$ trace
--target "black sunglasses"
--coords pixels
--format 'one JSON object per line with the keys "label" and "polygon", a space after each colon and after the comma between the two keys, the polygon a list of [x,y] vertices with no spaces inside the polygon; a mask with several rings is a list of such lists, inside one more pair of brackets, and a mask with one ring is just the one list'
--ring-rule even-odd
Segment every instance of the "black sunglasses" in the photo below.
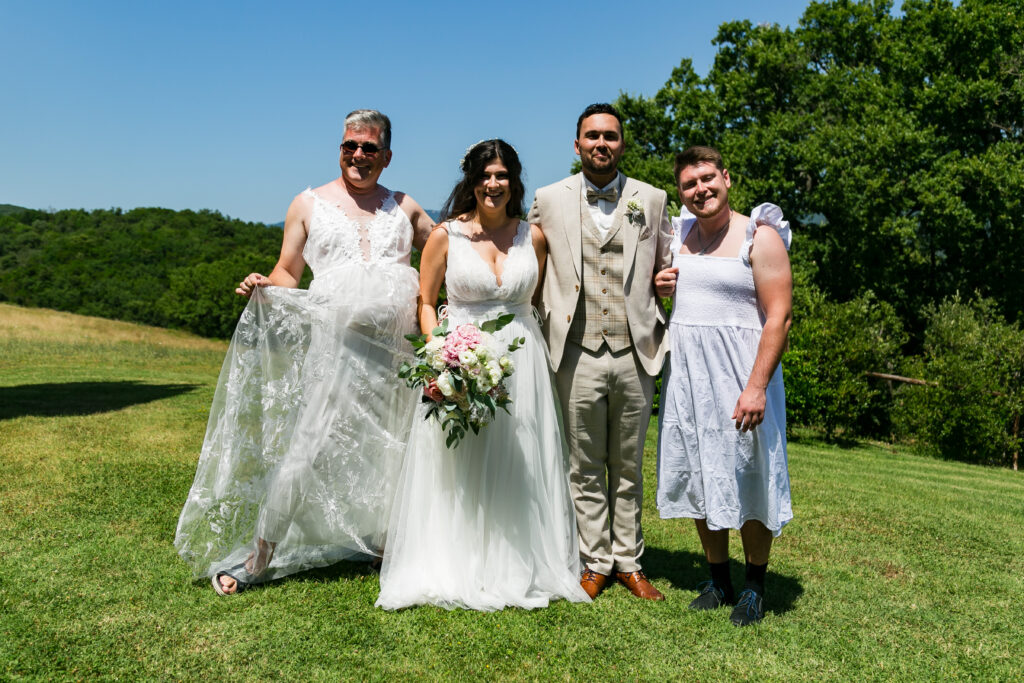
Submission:
{"label": "black sunglasses", "polygon": [[352,140],[342,142],[341,147],[342,149],[349,154],[354,154],[357,149],[362,149],[364,155],[368,157],[372,157],[379,153],[383,148],[372,142],[368,142],[358,143]]}

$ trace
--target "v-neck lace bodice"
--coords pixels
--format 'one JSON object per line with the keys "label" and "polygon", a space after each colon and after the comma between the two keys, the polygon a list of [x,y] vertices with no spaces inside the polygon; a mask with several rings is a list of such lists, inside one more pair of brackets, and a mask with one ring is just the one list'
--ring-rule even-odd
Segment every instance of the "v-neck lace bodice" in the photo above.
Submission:
{"label": "v-neck lace bodice", "polygon": [[309,230],[303,256],[316,277],[341,265],[357,264],[374,265],[397,263],[408,265],[412,246],[413,227],[407,216],[395,200],[393,192],[389,191],[381,206],[367,222],[362,223],[352,218],[338,205],[323,198],[308,187],[305,192],[313,201]]}
{"label": "v-neck lace bodice", "polygon": [[500,279],[473,246],[464,231],[465,224],[452,220],[447,225],[449,236],[448,258],[445,279],[450,305],[476,308],[488,305],[499,307],[503,306],[510,310],[528,307],[538,278],[538,266],[530,235],[530,225],[524,222],[519,223],[513,242],[504,261]]}

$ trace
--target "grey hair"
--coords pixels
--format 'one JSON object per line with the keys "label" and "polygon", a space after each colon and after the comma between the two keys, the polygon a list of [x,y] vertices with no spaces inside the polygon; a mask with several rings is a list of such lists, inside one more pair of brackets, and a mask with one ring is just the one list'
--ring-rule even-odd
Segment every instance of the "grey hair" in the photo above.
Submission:
{"label": "grey hair", "polygon": [[382,113],[376,110],[366,109],[359,109],[351,112],[345,117],[344,126],[346,130],[351,129],[355,130],[369,128],[374,128],[380,130],[380,140],[384,149],[390,149],[391,135],[391,123],[388,117]]}

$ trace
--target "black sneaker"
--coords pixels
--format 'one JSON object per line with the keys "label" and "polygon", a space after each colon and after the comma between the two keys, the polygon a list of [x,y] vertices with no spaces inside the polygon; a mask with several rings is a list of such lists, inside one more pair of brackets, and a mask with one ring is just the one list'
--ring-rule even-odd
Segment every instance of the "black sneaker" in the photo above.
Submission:
{"label": "black sneaker", "polygon": [[716,609],[729,603],[726,599],[724,591],[717,587],[714,582],[709,580],[698,585],[698,589],[701,593],[688,605],[689,609],[701,611]]}
{"label": "black sneaker", "polygon": [[740,594],[739,599],[731,614],[730,619],[731,623],[736,626],[745,626],[757,623],[764,617],[763,597],[753,590],[749,589],[745,589]]}

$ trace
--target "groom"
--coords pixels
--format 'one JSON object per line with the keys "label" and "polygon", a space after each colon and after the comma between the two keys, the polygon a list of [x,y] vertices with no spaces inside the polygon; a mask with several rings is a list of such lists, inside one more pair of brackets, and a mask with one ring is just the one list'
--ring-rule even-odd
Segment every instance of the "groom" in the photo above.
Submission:
{"label": "groom", "polygon": [[639,560],[644,548],[641,526],[642,479],[641,458],[654,392],[654,377],[660,370],[667,350],[666,317],[658,297],[671,295],[676,281],[670,254],[671,227],[666,212],[667,193],[617,172],[624,146],[621,116],[609,103],[588,105],[578,119],[574,144],[583,172],[538,190],[528,220],[542,228],[549,248],[539,310],[556,380],[570,454],[570,484],[576,510],[582,560],[581,586],[594,599],[614,576],[639,598],[655,600],[665,599],[643,574]]}

